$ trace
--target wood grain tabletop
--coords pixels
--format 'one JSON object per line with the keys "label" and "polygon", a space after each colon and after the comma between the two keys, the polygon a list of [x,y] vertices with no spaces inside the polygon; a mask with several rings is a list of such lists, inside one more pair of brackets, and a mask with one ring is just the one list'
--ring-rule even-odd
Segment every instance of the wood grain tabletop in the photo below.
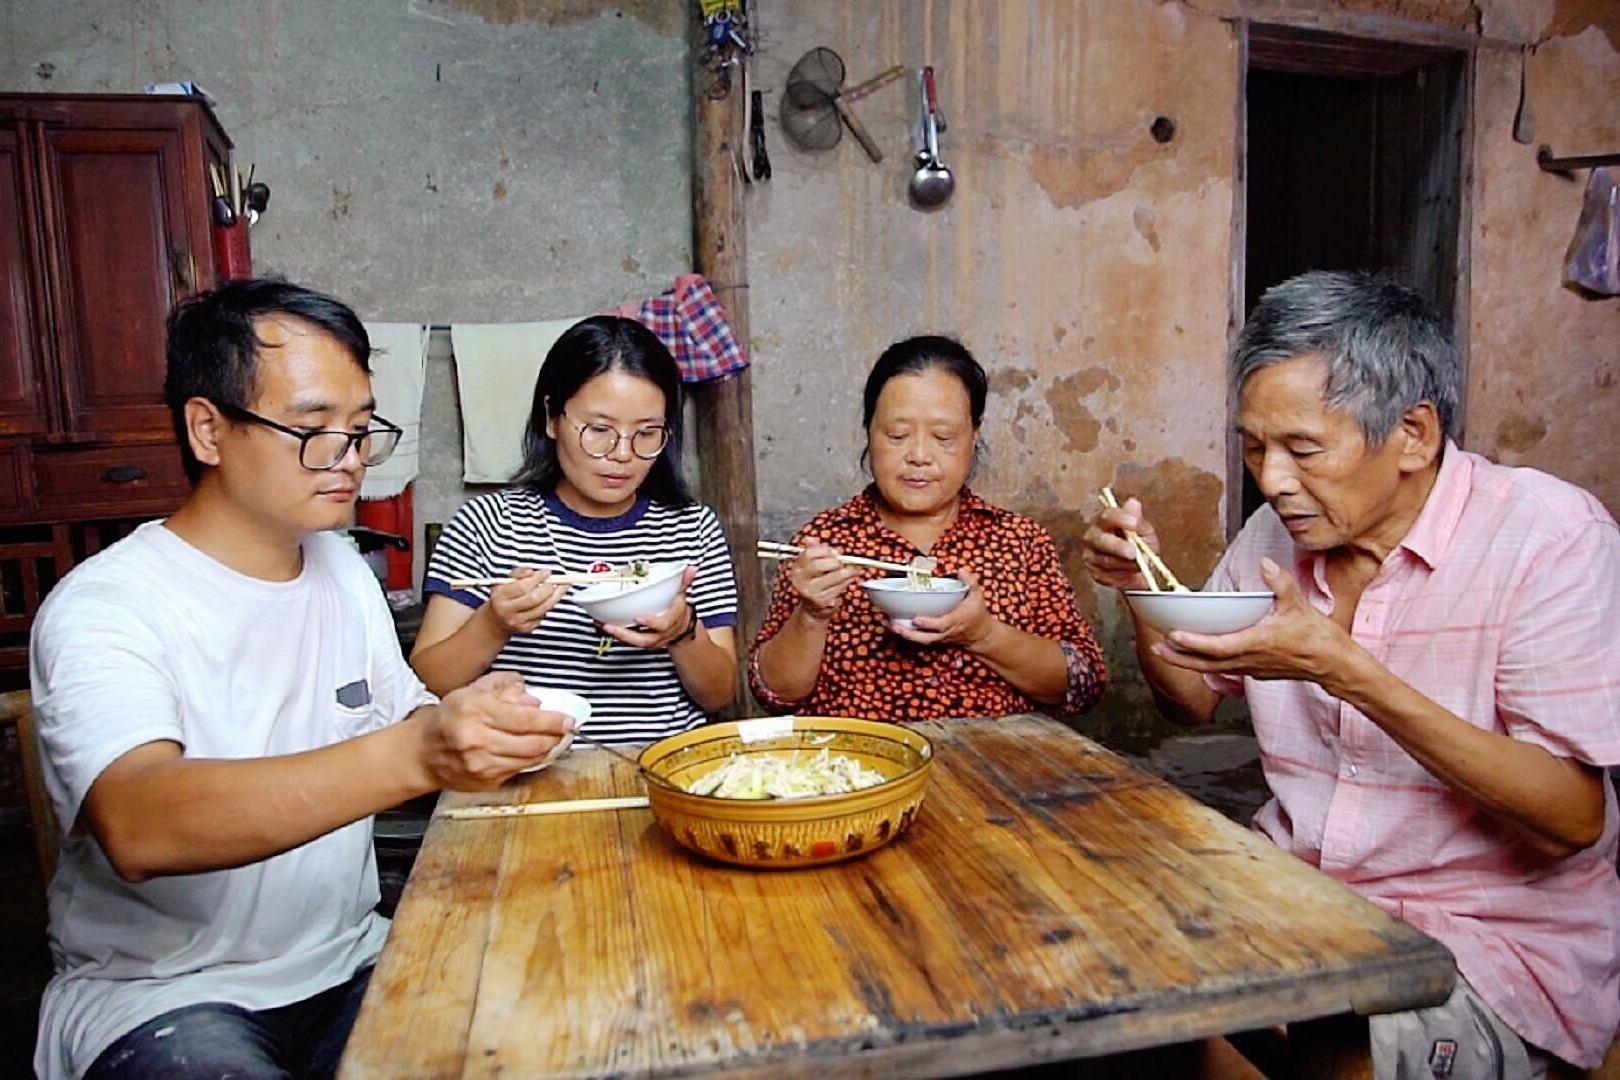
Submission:
{"label": "wood grain tabletop", "polygon": [[[839,865],[796,871],[747,870],[705,861],[676,846],[644,808],[432,822],[344,1057],[342,1077],[789,1075],[949,1075],[1129,1050],[1348,1012],[1368,1014],[1431,1005],[1447,997],[1456,972],[1444,947],[1254,834],[1048,717],[1027,716],[917,725],[936,745],[935,773],[914,828],[883,849]],[[494,793],[443,796],[439,807],[637,795],[641,784],[628,766],[588,749]]]}

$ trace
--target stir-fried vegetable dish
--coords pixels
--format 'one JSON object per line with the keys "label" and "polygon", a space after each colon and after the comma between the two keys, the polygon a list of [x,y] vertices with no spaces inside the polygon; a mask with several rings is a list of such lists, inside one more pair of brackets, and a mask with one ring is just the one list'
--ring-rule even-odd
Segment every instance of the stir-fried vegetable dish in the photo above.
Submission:
{"label": "stir-fried vegetable dish", "polygon": [[694,794],[739,799],[784,799],[847,793],[884,783],[885,777],[877,771],[863,766],[855,759],[843,754],[832,754],[824,746],[820,751],[804,754],[796,750],[785,754],[769,753],[749,755],[733,754],[725,764],[696,779],[686,789]]}

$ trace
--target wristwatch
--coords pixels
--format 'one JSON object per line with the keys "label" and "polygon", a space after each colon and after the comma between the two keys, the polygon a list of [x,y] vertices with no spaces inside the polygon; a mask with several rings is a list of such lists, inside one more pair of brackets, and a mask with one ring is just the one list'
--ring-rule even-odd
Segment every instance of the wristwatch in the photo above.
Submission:
{"label": "wristwatch", "polygon": [[695,639],[699,621],[693,604],[688,599],[687,604],[689,615],[689,619],[687,627],[680,635],[672,639],[667,645],[671,646]]}

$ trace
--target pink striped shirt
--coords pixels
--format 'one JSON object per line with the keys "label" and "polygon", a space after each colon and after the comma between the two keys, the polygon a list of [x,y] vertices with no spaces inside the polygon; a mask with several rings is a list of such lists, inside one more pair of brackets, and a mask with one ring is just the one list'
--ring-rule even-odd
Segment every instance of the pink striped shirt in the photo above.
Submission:
{"label": "pink striped shirt", "polygon": [[[1273,798],[1256,814],[1255,825],[1279,844],[1449,946],[1462,972],[1497,1013],[1527,1041],[1583,1068],[1598,1065],[1620,1022],[1620,880],[1616,876],[1617,816],[1614,788],[1606,783],[1605,826],[1599,843],[1562,861],[1548,862],[1466,798],[1441,783],[1362,713],[1309,683],[1209,676],[1215,690],[1247,697]],[[1469,723],[1596,766],[1620,764],[1620,530],[1599,502],[1582,490],[1535,470],[1503,467],[1448,443],[1435,485],[1416,522],[1364,592],[1355,613],[1352,637],[1397,676]],[[1251,517],[1205,586],[1208,590],[1265,589],[1258,566],[1265,555],[1292,571],[1314,607],[1331,610],[1323,555],[1299,550],[1269,506]]]}

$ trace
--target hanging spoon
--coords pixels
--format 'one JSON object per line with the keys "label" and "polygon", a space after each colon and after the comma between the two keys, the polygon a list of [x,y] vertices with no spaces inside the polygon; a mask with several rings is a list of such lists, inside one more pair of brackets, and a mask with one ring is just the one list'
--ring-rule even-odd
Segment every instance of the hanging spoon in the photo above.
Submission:
{"label": "hanging spoon", "polygon": [[916,170],[908,185],[908,192],[913,205],[922,210],[937,209],[949,199],[954,189],[954,177],[951,171],[939,158],[937,135],[937,99],[933,68],[926,65],[922,70],[922,115],[925,147],[916,155]]}

